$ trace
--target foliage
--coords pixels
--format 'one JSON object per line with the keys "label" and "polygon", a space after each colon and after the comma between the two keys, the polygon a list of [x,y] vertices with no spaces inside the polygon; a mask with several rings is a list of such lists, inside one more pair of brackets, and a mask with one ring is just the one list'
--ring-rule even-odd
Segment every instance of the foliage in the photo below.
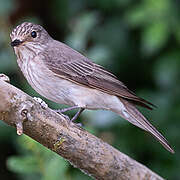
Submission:
{"label": "foliage", "polygon": [[[138,161],[144,164],[167,179],[180,179],[179,171],[180,163],[180,135],[179,131],[180,125],[179,119],[180,115],[180,53],[179,49],[180,39],[180,10],[179,1],[165,0],[143,0],[139,1],[125,0],[68,0],[40,1],[29,0],[28,2],[13,0],[0,1],[0,72],[7,74],[11,78],[11,83],[33,96],[39,96],[27,83],[20,72],[16,64],[16,59],[10,46],[9,34],[13,27],[24,21],[32,21],[43,25],[52,37],[62,41],[89,57],[95,62],[104,66],[112,72],[132,90],[135,90],[138,95],[156,104],[159,107],[151,112],[144,109],[140,109],[160,131],[164,134],[175,149],[176,153],[172,155],[162,148],[161,145],[145,132],[131,125],[116,115],[110,112],[94,111],[87,111],[82,114],[81,118],[85,127],[93,132],[98,136]],[[15,138],[14,130],[1,123],[0,126],[0,145],[4,144],[4,149],[1,147],[1,156],[7,156],[1,158],[1,164],[5,163],[3,160],[7,158],[7,166],[9,170],[5,169],[6,173],[0,175],[1,179],[34,179],[43,179],[41,180],[57,179],[92,179],[74,168],[68,163],[52,152],[25,136]],[[49,106],[56,109],[60,106],[45,99]],[[13,149],[6,155],[6,149]],[[69,114],[74,115],[74,111]]]}
{"label": "foliage", "polygon": [[[22,156],[12,156],[8,158],[7,165],[10,170],[18,174],[19,179],[27,180],[30,179],[39,180],[59,180],[60,178],[63,180],[71,179],[71,174],[68,174],[68,169],[70,169],[70,165],[65,161],[60,156],[44,147],[38,143],[27,136],[24,135],[17,139],[17,146],[16,144],[17,149],[21,155]],[[77,177],[72,179],[78,179],[78,175]],[[84,177],[86,178],[85,174]]]}

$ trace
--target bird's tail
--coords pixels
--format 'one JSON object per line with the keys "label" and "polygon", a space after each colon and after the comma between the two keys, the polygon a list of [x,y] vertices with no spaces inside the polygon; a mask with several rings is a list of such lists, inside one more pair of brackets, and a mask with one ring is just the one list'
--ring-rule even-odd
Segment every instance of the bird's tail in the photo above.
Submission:
{"label": "bird's tail", "polygon": [[174,153],[174,151],[168,143],[168,142],[154,126],[139,112],[133,103],[127,101],[127,100],[120,98],[121,103],[123,104],[123,109],[122,107],[120,108],[116,107],[118,108],[111,110],[113,111],[136,126],[137,126],[142,129],[143,129],[148,132],[152,134],[166,149],[172,153]]}

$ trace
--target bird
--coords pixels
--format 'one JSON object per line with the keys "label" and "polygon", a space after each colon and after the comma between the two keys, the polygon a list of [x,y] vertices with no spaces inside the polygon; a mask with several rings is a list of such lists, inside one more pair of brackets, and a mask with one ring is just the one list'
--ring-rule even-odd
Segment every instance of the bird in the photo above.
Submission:
{"label": "bird", "polygon": [[153,104],[144,99],[139,97],[133,92],[123,83],[117,79],[118,78],[100,65],[96,64],[87,57],[63,43],[52,38],[44,28],[40,25],[29,22],[23,22],[23,23],[15,27],[10,34],[11,44],[17,57],[17,63],[26,79],[33,89],[46,98],[54,102],[61,104],[68,105],[69,107],[59,111],[63,112],[74,109],[78,109],[78,111],[72,119],[73,122],[85,109],[94,110],[102,109],[114,112],[134,125],[148,132],[158,140],[169,152],[174,153],[174,151],[165,138],[141,113],[136,106],[141,106],[152,110]]}

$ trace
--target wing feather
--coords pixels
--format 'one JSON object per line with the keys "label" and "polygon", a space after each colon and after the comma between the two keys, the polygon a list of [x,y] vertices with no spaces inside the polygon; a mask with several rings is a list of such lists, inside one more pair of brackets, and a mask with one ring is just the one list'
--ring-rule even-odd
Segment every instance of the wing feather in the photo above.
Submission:
{"label": "wing feather", "polygon": [[153,109],[148,105],[154,106],[153,104],[139,97],[138,97],[132,92],[120,81],[116,78],[116,76],[109,72],[104,69],[103,67],[92,62],[84,56],[79,53],[78,52],[73,50],[69,47],[63,44],[63,48],[59,51],[59,54],[54,57],[48,55],[52,54],[57,54],[57,50],[56,48],[56,53],[54,52],[50,52],[46,51],[46,53],[43,53],[43,56],[46,56],[46,61],[44,61],[46,66],[59,77],[66,79],[78,84],[92,88],[94,88],[107,93],[130,100],[132,103],[145,107],[149,109]]}

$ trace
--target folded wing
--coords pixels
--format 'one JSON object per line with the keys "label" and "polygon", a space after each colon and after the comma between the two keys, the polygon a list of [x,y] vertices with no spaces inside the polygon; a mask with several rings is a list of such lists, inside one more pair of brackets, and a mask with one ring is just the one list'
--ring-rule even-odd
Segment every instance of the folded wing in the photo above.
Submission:
{"label": "folded wing", "polygon": [[103,67],[92,62],[88,59],[77,52],[75,51],[72,52],[76,54],[71,56],[68,53],[67,57],[64,53],[58,53],[60,54],[56,56],[52,58],[53,57],[48,57],[50,53],[51,52],[42,55],[48,56],[46,58],[46,59],[50,59],[50,61],[45,61],[47,67],[58,76],[62,78],[67,79],[75,83],[92,88],[94,88],[107,93],[110,94],[130,100],[132,103],[145,107],[152,110],[151,106],[155,106],[153,104],[139,97],[138,97],[131,91],[120,81],[116,78],[116,76],[109,72],[104,69]]}

